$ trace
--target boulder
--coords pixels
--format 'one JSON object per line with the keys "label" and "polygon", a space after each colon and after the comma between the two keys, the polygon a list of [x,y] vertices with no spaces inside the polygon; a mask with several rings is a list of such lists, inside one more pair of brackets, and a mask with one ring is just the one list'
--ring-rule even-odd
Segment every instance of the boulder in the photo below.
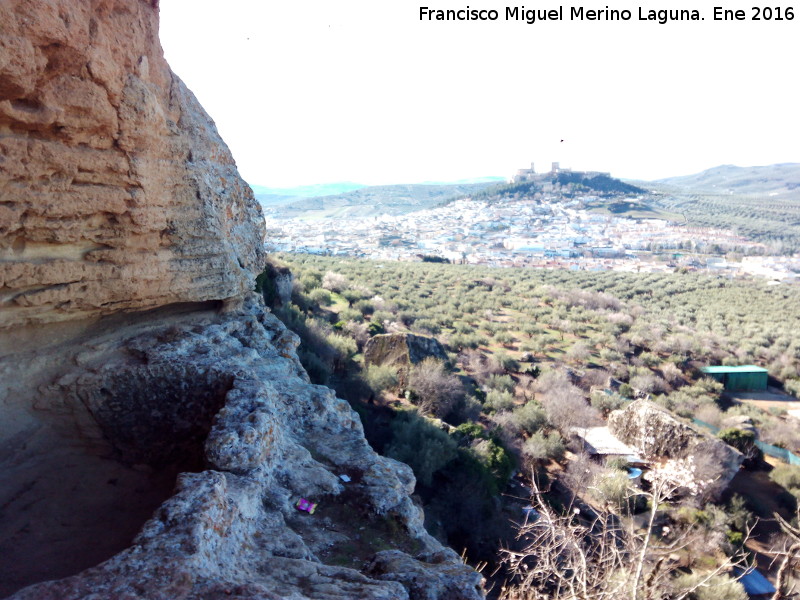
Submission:
{"label": "boulder", "polygon": [[650,402],[643,400],[638,400],[629,404],[625,409],[614,411],[609,415],[608,424],[610,432],[621,441],[636,448],[641,456],[647,460],[656,462],[665,459],[682,459],[693,457],[696,468],[697,480],[711,481],[711,495],[719,494],[738,472],[745,458],[740,452],[718,439],[678,419],[664,409]]}
{"label": "boulder", "polygon": [[367,342],[364,349],[365,364],[388,365],[405,370],[429,357],[435,358],[444,361],[448,358],[443,346],[435,338],[409,333],[391,333],[375,335]]}

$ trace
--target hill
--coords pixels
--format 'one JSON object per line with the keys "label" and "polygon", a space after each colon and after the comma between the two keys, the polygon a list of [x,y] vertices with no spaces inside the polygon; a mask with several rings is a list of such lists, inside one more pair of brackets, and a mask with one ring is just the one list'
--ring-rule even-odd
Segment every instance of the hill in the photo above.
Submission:
{"label": "hill", "polygon": [[356,216],[363,217],[383,214],[398,215],[433,207],[452,197],[475,194],[494,184],[492,182],[476,183],[432,184],[407,184],[365,187],[339,194],[290,201],[281,205],[266,207],[271,216],[279,218],[344,218]]}
{"label": "hill", "polygon": [[722,165],[691,175],[666,178],[656,182],[696,192],[705,192],[747,194],[784,193],[800,191],[800,163],[783,163],[766,166],[742,167],[731,165]]}
{"label": "hill", "polygon": [[319,184],[300,186],[288,188],[277,188],[251,184],[255,196],[264,208],[285,204],[303,198],[310,198],[340,194],[366,187],[364,185],[350,182],[338,182],[340,183]]}
{"label": "hill", "polygon": [[[615,198],[622,196],[645,194],[647,190],[611,177],[605,173],[570,171],[564,171],[556,174],[539,174],[533,178],[520,181],[495,183],[478,192],[471,195],[473,199],[492,203],[533,198],[542,193],[558,194],[566,198],[576,195],[590,194],[605,198]],[[446,198],[443,204],[466,197],[466,194],[459,197]]]}
{"label": "hill", "polygon": [[663,179],[651,183],[649,188],[655,192],[653,205],[665,211],[682,214],[686,221],[691,225],[731,229],[754,240],[765,243],[769,253],[796,252],[800,247],[800,164],[786,163],[759,167],[740,167],[729,165],[720,166],[692,175]]}

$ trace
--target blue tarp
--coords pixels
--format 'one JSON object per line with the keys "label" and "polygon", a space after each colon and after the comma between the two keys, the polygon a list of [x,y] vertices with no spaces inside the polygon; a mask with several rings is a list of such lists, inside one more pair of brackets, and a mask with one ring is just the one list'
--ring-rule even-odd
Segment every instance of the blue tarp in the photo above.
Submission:
{"label": "blue tarp", "polygon": [[[752,596],[767,595],[772,595],[776,591],[774,587],[757,569],[750,567],[739,579],[748,595]],[[741,570],[735,569],[737,577],[741,572]]]}

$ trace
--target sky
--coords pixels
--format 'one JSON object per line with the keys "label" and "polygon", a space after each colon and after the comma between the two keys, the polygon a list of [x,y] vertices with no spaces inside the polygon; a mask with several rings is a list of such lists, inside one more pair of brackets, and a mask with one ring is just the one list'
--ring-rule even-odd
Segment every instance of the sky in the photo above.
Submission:
{"label": "sky", "polygon": [[[617,2],[590,4],[529,3],[526,9],[563,9],[563,19],[534,22],[506,20],[506,7],[518,6],[493,0],[434,4],[434,0],[306,0],[302,2],[270,0],[161,0],[161,39],[167,61],[203,104],[231,149],[241,174],[251,184],[279,187],[350,181],[368,185],[459,180],[487,176],[509,176],[533,162],[537,172],[548,171],[553,160],[576,170],[607,171],[618,177],[647,180],[693,173],[722,164],[747,166],[800,161],[800,84],[795,71],[800,44],[800,13],[792,20],[753,21],[752,2],[718,0]],[[498,10],[496,21],[420,21],[421,8]],[[705,21],[639,21],[639,7],[644,11],[674,8],[697,9]],[[593,9],[631,10],[631,20],[570,21],[571,6]],[[743,10],[746,20],[714,21],[713,5]]]}

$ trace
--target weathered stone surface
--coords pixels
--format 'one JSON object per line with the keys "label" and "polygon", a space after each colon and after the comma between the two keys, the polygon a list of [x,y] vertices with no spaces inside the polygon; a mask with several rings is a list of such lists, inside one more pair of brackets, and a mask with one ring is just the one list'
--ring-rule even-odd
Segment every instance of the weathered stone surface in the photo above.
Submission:
{"label": "weathered stone surface", "polygon": [[366,344],[364,350],[364,356],[366,364],[388,365],[400,368],[407,368],[422,361],[429,356],[442,360],[447,360],[446,352],[440,343],[434,338],[408,333],[391,333],[373,336]]}
{"label": "weathered stone surface", "polygon": [[158,13],[151,0],[89,0],[77,3],[64,0],[5,0],[0,7],[0,309],[0,328],[89,317],[127,309],[143,309],[179,302],[232,298],[252,288],[252,278],[263,264],[263,219],[250,189],[238,176],[233,159],[210,118],[164,61],[157,35]]}
{"label": "weathered stone surface", "polygon": [[[250,291],[264,263],[261,213],[209,117],[164,61],[157,37],[157,0],[3,0],[0,9],[0,439],[0,597],[40,599],[405,599],[417,593],[411,572],[423,577],[427,565],[444,598],[466,581],[472,591],[481,579],[424,531],[421,509],[409,498],[416,482],[408,466],[375,454],[366,443],[358,416],[328,388],[311,385],[295,354],[297,341]],[[403,573],[372,575],[368,568],[377,551],[396,547]],[[294,503],[301,497],[320,503],[314,515],[295,510]],[[285,294],[292,282],[281,280],[277,294]]]}
{"label": "weathered stone surface", "polygon": [[638,400],[629,404],[625,409],[614,411],[609,415],[608,426],[611,433],[623,442],[637,448],[643,458],[650,460],[671,459],[693,457],[698,470],[698,478],[714,481],[714,488],[719,491],[725,488],[738,471],[744,459],[742,454],[717,438],[711,436],[688,424],[677,419],[660,407],[648,401]]}
{"label": "weathered stone surface", "polygon": [[[19,599],[108,597],[123,598],[213,598],[233,589],[242,598],[478,598],[482,579],[424,531],[422,511],[409,498],[415,479],[407,466],[374,453],[365,440],[359,417],[327,387],[311,385],[292,351],[298,340],[273,316],[260,310],[254,293],[239,310],[223,314],[185,315],[166,325],[142,332],[140,327],[120,331],[102,340],[88,340],[73,350],[51,385],[42,388],[35,403],[47,413],[60,407],[83,431],[69,443],[106,443],[105,456],[136,471],[162,469],[166,465],[195,465],[197,471],[180,474],[175,492],[144,525],[130,548],[75,576],[26,588],[12,597]],[[28,508],[36,496],[37,479],[15,483],[19,491],[5,505],[35,521],[38,508]],[[15,547],[28,559],[37,560],[38,544],[18,538]],[[293,504],[301,497],[320,503],[314,515],[296,511]],[[390,560],[371,560],[388,542],[399,548]],[[66,477],[61,482],[66,489],[76,485]],[[349,484],[338,476],[350,474]],[[394,574],[394,564],[404,567]]]}
{"label": "weathered stone surface", "polygon": [[410,600],[478,600],[483,598],[483,585],[482,578],[477,572],[460,569],[454,561],[454,553],[449,550],[438,552],[425,557],[427,562],[421,562],[399,551],[387,550],[378,553],[370,564],[368,571],[373,577],[395,581],[402,581],[409,591]]}

